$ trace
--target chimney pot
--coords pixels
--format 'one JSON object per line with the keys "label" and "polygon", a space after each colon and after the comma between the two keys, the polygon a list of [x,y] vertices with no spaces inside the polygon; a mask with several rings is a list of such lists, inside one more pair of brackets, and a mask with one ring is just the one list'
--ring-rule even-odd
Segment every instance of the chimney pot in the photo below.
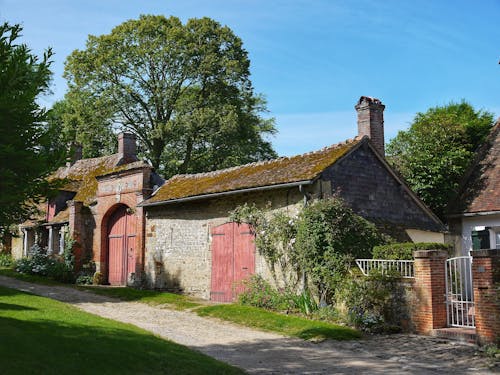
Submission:
{"label": "chimney pot", "polygon": [[136,150],[136,138],[135,134],[122,132],[118,136],[118,153],[122,155],[122,159],[126,162],[131,161],[137,161]]}
{"label": "chimney pot", "polygon": [[384,119],[383,114],[385,107],[379,99],[365,96],[362,95],[355,106],[357,112],[358,134],[359,137],[368,136],[377,150],[383,155],[385,155],[384,138]]}

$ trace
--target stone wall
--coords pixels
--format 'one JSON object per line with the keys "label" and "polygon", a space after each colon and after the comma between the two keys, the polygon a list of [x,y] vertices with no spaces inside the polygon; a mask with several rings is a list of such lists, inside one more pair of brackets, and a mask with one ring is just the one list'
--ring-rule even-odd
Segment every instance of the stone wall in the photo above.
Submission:
{"label": "stone wall", "polygon": [[[262,208],[269,207],[271,211],[276,210],[285,210],[291,215],[295,215],[303,204],[303,194],[299,191],[297,186],[289,189],[279,189],[253,193],[229,195],[218,199],[201,200],[188,203],[167,204],[160,206],[147,207],[146,224],[145,259],[145,274],[147,286],[155,288],[180,290],[185,293],[206,299],[210,298],[211,258],[211,228],[227,222],[230,211],[245,203],[253,203]],[[272,277],[265,261],[256,250],[256,273],[271,281]]]}

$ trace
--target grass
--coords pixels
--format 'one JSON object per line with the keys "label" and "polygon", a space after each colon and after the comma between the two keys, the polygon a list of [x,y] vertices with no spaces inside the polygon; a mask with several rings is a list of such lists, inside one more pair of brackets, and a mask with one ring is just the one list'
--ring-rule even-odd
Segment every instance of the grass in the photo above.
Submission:
{"label": "grass", "polygon": [[191,300],[188,296],[171,293],[154,291],[152,290],[142,290],[126,287],[110,287],[88,286],[80,286],[77,288],[88,290],[94,293],[108,296],[120,299],[126,301],[133,301],[140,302],[152,305],[167,305],[170,307],[180,310],[197,307],[201,305],[200,304]]}
{"label": "grass", "polygon": [[280,314],[253,307],[232,304],[201,307],[195,310],[198,315],[214,317],[249,327],[280,333],[284,335],[297,337],[308,340],[313,339],[323,339],[346,340],[361,338],[361,334],[357,331],[351,328],[324,322],[310,320],[299,317]]}
{"label": "grass", "polygon": [[[125,287],[77,286],[77,288],[87,290],[97,294],[104,295],[126,301],[134,301],[154,305],[162,305],[179,310],[192,309],[200,316],[208,316],[232,322],[248,327],[280,333],[284,335],[297,337],[308,340],[313,339],[324,339],[347,340],[360,338],[361,334],[354,329],[325,322],[311,320],[295,316],[281,314],[254,307],[229,304],[206,306],[194,301],[189,297],[177,294],[147,290],[141,290]],[[0,268],[0,275],[12,277],[25,281],[53,285],[61,285],[71,287],[76,287],[71,285],[58,283],[44,277],[20,274],[12,270]]]}
{"label": "grass", "polygon": [[47,285],[56,285],[68,287],[76,287],[76,288],[90,291],[96,294],[117,298],[126,301],[133,301],[140,302],[152,305],[166,305],[178,310],[182,310],[196,307],[200,304],[191,300],[187,296],[171,293],[148,290],[141,290],[128,287],[114,287],[92,286],[79,286],[72,284],[67,284],[61,283],[47,277],[34,275],[22,274],[17,272],[10,268],[4,268],[0,267],[0,275],[6,276],[18,279],[23,281]]}
{"label": "grass", "polygon": [[46,285],[64,285],[68,286],[68,284],[63,284],[52,279],[44,276],[31,275],[18,273],[10,267],[0,267],[0,275],[18,279],[24,281],[29,282]]}
{"label": "grass", "polygon": [[5,375],[18,374],[135,374],[244,374],[241,370],[169,341],[164,340],[134,326],[117,322],[86,313],[71,306],[54,300],[0,287],[0,351],[2,360],[0,373]]}

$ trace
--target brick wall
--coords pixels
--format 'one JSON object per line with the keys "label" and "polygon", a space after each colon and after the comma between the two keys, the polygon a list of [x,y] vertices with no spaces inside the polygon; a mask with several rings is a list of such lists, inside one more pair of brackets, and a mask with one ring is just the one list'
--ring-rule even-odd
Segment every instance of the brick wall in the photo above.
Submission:
{"label": "brick wall", "polygon": [[477,250],[471,252],[473,258],[472,267],[474,295],[476,333],[479,344],[493,343],[500,344],[500,250],[496,249],[491,250]]}
{"label": "brick wall", "polygon": [[412,315],[412,319],[416,333],[426,334],[430,334],[433,329],[442,328],[446,327],[447,321],[446,322],[445,287],[445,262],[448,256],[447,252],[442,250],[421,250],[414,252],[415,264],[415,278],[413,286],[414,300],[411,305]]}

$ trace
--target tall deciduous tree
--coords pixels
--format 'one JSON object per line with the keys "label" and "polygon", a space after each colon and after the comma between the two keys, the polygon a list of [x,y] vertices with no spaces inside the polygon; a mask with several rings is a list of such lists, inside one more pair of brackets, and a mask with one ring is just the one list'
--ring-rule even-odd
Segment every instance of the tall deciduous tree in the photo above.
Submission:
{"label": "tall deciduous tree", "polygon": [[399,170],[410,186],[421,198],[438,216],[443,217],[448,203],[455,195],[461,179],[466,169],[472,160],[474,151],[484,140],[491,128],[493,121],[493,114],[480,110],[476,111],[469,103],[463,101],[433,108],[424,113],[417,113],[408,131],[400,131],[396,137],[387,145],[387,156],[391,163]]}
{"label": "tall deciduous tree", "polygon": [[90,98],[98,99],[93,102],[94,109],[103,104],[112,110],[111,122],[137,135],[143,154],[158,168],[168,174],[204,171],[276,156],[273,149],[263,136],[276,132],[272,121],[260,117],[265,108],[264,100],[254,93],[250,79],[248,55],[242,45],[242,41],[228,28],[208,18],[190,19],[185,25],[176,17],[166,18],[162,16],[143,15],[137,20],[129,20],[114,28],[109,35],[89,36],[85,50],[76,50],[67,59],[64,76],[69,80],[70,93],[76,91]]}
{"label": "tall deciduous tree", "polygon": [[50,69],[50,59],[52,52],[48,50],[41,59],[31,53],[30,49],[25,44],[16,44],[22,30],[19,25],[11,25],[4,23],[0,28],[0,227],[6,228],[9,224],[18,222],[30,214],[33,207],[32,203],[45,194],[48,184],[45,178],[49,172],[58,166],[58,161],[62,160],[62,156],[51,147],[53,135],[48,131],[46,123],[46,110],[39,105],[37,101],[41,95],[48,92],[51,75]]}

